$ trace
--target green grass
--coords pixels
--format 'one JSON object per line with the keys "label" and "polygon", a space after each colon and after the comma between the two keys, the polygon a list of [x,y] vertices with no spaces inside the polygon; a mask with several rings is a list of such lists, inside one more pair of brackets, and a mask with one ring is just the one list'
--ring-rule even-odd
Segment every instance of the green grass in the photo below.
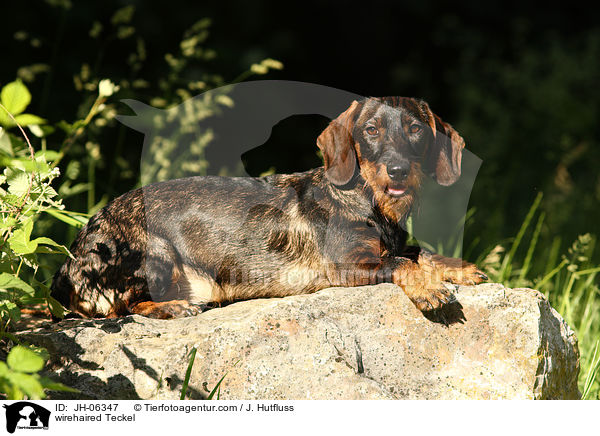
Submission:
{"label": "green grass", "polygon": [[475,262],[485,270],[492,282],[499,282],[508,287],[529,287],[542,292],[575,332],[579,341],[581,370],[579,378],[579,387],[583,399],[600,399],[600,299],[599,280],[600,267],[593,259],[597,237],[590,234],[582,234],[572,244],[565,254],[559,257],[561,243],[560,236],[554,236],[550,243],[541,243],[540,239],[546,215],[538,210],[543,196],[539,194],[526,216],[517,235],[505,244],[496,245],[482,254]]}
{"label": "green grass", "polygon": [[[193,347],[188,355],[189,359],[188,365],[184,379],[180,396],[180,400],[185,400],[193,366],[195,360],[197,349],[196,347]],[[223,381],[228,373],[225,373],[220,379],[215,386],[206,399],[207,400],[213,400],[216,394],[219,401],[220,397],[220,387]],[[238,361],[232,366],[234,367],[240,362]]]}

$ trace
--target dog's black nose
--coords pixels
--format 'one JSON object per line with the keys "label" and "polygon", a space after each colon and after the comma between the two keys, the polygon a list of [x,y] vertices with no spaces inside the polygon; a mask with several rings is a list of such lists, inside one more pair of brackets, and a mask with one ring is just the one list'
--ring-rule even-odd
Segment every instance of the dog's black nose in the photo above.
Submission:
{"label": "dog's black nose", "polygon": [[387,172],[390,178],[394,181],[400,182],[404,180],[408,177],[410,169],[410,165],[409,164],[405,165],[400,165],[389,167],[387,167]]}

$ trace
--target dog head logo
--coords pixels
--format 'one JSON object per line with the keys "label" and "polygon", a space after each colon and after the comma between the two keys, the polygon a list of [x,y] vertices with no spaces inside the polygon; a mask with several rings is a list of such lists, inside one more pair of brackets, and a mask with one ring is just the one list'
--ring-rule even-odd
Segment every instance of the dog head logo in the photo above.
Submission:
{"label": "dog head logo", "polygon": [[43,407],[34,403],[25,401],[21,401],[8,405],[4,405],[6,418],[6,428],[9,433],[14,433],[16,429],[48,429],[51,412]]}

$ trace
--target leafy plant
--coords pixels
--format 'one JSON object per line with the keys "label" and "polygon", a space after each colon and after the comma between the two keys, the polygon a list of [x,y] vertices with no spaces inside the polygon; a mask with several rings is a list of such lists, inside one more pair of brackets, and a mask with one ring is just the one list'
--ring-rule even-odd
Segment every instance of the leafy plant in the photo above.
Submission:
{"label": "leafy plant", "polygon": [[[45,122],[42,118],[23,113],[31,101],[31,95],[23,83],[16,81],[4,86],[0,92],[0,109],[4,115],[0,120],[0,161],[5,168],[0,176],[0,337],[18,343],[10,351],[6,362],[0,362],[0,389],[9,399],[32,398],[44,398],[44,389],[69,390],[65,386],[38,375],[47,358],[47,351],[23,345],[15,336],[8,333],[11,327],[21,316],[21,309],[25,307],[44,307],[57,317],[63,317],[63,308],[50,294],[50,288],[36,277],[38,270],[43,267],[37,255],[71,255],[66,247],[47,237],[32,237],[35,221],[42,213],[47,212],[62,218],[65,209],[50,183],[59,175],[59,169],[48,162],[59,155],[54,152],[44,151],[36,153],[21,123],[28,124],[31,131],[43,137],[44,131],[37,125]],[[14,127],[18,128],[24,140],[6,130]]]}
{"label": "leafy plant", "polygon": [[[62,316],[62,306],[49,295],[49,289],[35,277],[40,265],[38,254],[69,254],[66,247],[47,237],[32,238],[34,220],[43,212],[53,210],[55,214],[60,214],[63,207],[50,183],[60,174],[58,168],[52,168],[46,159],[56,155],[50,152],[34,153],[33,147],[18,119],[9,109],[16,110],[17,114],[22,113],[32,99],[29,92],[21,82],[17,81],[5,86],[0,93],[0,107],[8,120],[0,120],[5,128],[18,127],[27,144],[16,136],[3,129],[0,133],[0,161],[5,168],[0,177],[0,318],[2,322],[0,333],[5,330],[10,322],[18,320],[20,316],[20,307],[45,303],[55,315]],[[41,118],[29,115],[25,120],[43,122]],[[30,271],[27,283],[22,278],[27,267]]]}
{"label": "leafy plant", "polygon": [[68,387],[60,383],[55,382],[48,378],[36,374],[43,368],[48,357],[48,353],[44,349],[27,347],[21,345],[17,345],[10,351],[5,362],[0,361],[0,392],[5,393],[7,399],[12,400],[22,399],[26,396],[30,399],[42,399],[46,397],[44,390],[49,390],[71,392],[78,392],[77,390]]}
{"label": "leafy plant", "polygon": [[31,125],[40,125],[45,123],[45,120],[35,115],[24,113],[23,112],[31,102],[31,94],[21,80],[17,80],[4,86],[0,94],[0,100],[5,110],[0,112],[0,125],[7,127],[15,127],[17,124],[23,127]]}

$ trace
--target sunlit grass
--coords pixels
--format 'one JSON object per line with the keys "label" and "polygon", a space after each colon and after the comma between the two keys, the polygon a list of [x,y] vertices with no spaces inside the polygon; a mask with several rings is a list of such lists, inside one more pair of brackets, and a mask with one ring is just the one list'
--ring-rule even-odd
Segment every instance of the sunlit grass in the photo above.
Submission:
{"label": "sunlit grass", "polygon": [[600,399],[600,294],[598,277],[600,266],[594,264],[592,258],[596,243],[596,236],[588,234],[581,235],[572,244],[565,255],[559,256],[561,241],[557,235],[550,244],[539,244],[541,230],[546,215],[538,210],[543,195],[539,194],[526,216],[517,235],[505,245],[499,244],[487,250],[477,259],[476,263],[485,270],[491,281],[501,283],[508,287],[529,287],[542,292],[575,332],[579,342],[581,369],[579,379],[579,387],[583,399]]}

